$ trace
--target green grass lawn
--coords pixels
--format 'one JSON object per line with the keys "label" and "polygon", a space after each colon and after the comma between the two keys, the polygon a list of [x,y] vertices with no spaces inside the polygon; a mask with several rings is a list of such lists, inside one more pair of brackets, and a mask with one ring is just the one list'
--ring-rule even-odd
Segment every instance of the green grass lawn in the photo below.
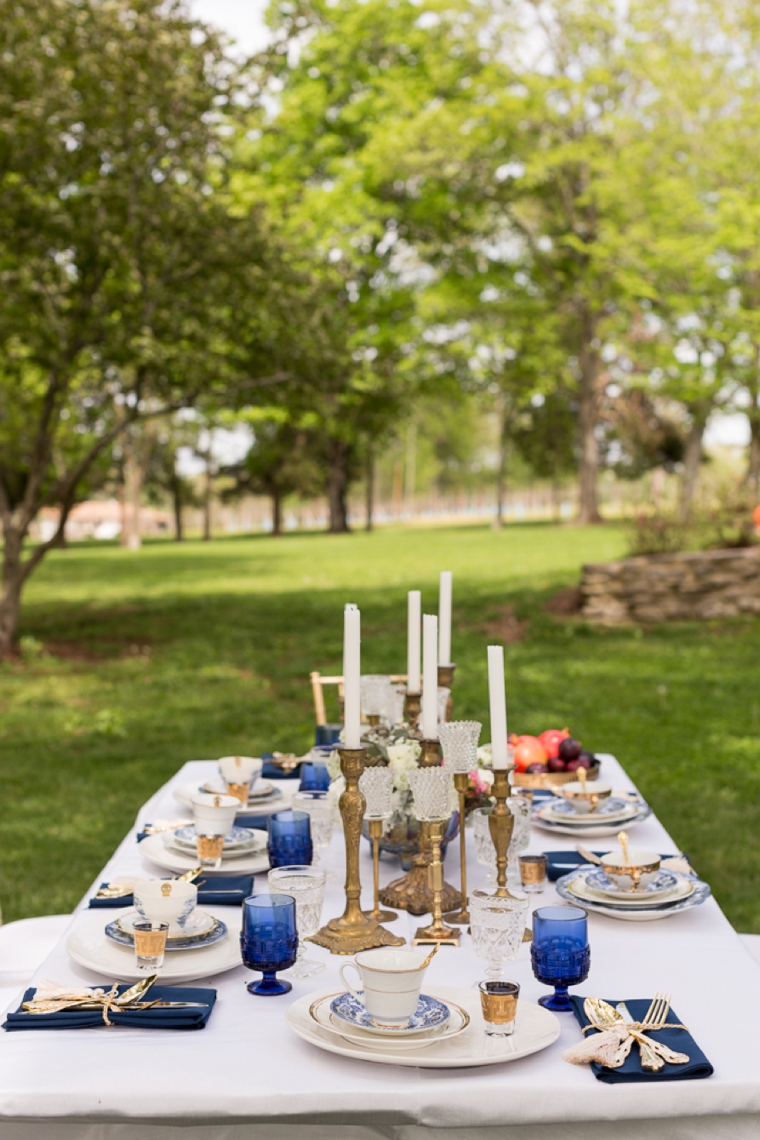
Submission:
{"label": "green grass lawn", "polygon": [[625,545],[617,527],[585,528],[511,524],[499,534],[482,527],[382,530],[370,535],[231,538],[185,544],[155,543],[134,554],[112,546],[81,544],[50,556],[27,590],[21,632],[50,648],[51,654],[0,664],[0,765],[4,792],[0,828],[0,897],[5,919],[70,909],[131,824],[139,805],[186,760],[269,749],[304,750],[314,735],[308,672],[340,670],[343,603],[354,600],[363,610],[363,666],[368,673],[405,670],[406,590],[422,588],[424,610],[435,611],[439,569],[455,573],[456,717],[487,719],[486,643],[497,640],[509,606],[526,625],[524,638],[506,647],[510,730],[530,732],[567,724],[588,748],[616,753],[681,847],[688,852],[738,929],[760,931],[760,900],[755,889],[760,862],[756,828],[760,772],[760,696],[756,690],[760,621],[607,631],[546,613],[543,605],[561,587],[577,584],[580,563],[618,557]]}

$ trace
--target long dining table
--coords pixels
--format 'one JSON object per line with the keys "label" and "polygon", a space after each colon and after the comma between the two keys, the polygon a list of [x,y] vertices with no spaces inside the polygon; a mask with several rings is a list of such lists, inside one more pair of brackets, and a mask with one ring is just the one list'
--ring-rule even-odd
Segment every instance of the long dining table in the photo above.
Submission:
{"label": "long dining table", "polygon": [[[578,993],[620,999],[651,998],[657,990],[672,993],[673,1007],[715,1067],[709,1079],[610,1085],[597,1081],[588,1067],[566,1064],[561,1053],[581,1038],[573,1015],[560,1015],[561,1036],[547,1049],[516,1061],[482,1068],[439,1069],[382,1065],[327,1053],[294,1035],[284,1020],[289,1003],[305,994],[339,986],[338,966],[347,960],[311,944],[308,957],[323,959],[326,970],[293,983],[292,993],[274,998],[252,997],[244,987],[255,976],[242,965],[192,984],[214,986],[219,996],[207,1027],[197,1033],[119,1027],[89,1031],[65,1029],[0,1034],[0,1140],[309,1140],[735,1140],[756,1140],[760,1135],[760,969],[712,897],[702,905],[656,922],[632,923],[590,914],[591,971]],[[215,775],[214,761],[189,762],[142,807],[132,828],[72,915],[71,928],[101,913],[105,925],[111,912],[85,909],[99,882],[121,875],[159,876],[167,874],[140,855],[135,835],[146,822],[190,815],[174,799],[174,788]],[[428,984],[470,987],[485,975],[485,963],[474,955],[470,935],[463,932],[460,948],[442,946],[428,970]],[[75,963],[65,950],[66,935],[36,973],[35,979],[101,986],[109,980]],[[328,877],[323,920],[342,913],[345,858],[342,832],[337,827],[330,847],[321,852]],[[520,983],[522,998],[534,1001],[547,989],[533,978],[528,944],[523,944],[515,961],[506,964],[506,976]],[[653,813],[634,830],[635,846],[675,853],[677,848]],[[614,756],[602,756],[604,777],[618,790],[635,790]],[[531,829],[531,852],[571,847],[571,839]],[[365,904],[370,904],[372,875],[369,845],[362,842],[361,868]],[[468,868],[471,887],[486,884],[486,869],[477,864],[468,828]],[[421,920],[402,912],[389,928],[410,940]],[[459,881],[458,845],[450,844],[445,863],[446,879],[456,886]],[[399,875],[398,861],[382,858],[381,882]],[[552,884],[531,903],[533,907],[559,900]],[[233,925],[233,908],[207,908]],[[266,890],[266,874],[257,875],[254,890]],[[294,781],[281,781],[285,801]],[[15,1009],[20,995],[5,1004]]]}

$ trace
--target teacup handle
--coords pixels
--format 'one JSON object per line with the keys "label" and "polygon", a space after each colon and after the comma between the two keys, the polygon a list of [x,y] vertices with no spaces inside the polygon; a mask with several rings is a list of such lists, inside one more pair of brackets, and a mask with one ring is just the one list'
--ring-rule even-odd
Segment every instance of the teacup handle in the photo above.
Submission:
{"label": "teacup handle", "polygon": [[350,961],[340,966],[339,973],[341,980],[354,997],[361,1001],[362,1000],[359,993],[354,988],[346,978],[344,972],[346,968],[351,967],[355,969],[361,978],[360,972],[354,961]]}

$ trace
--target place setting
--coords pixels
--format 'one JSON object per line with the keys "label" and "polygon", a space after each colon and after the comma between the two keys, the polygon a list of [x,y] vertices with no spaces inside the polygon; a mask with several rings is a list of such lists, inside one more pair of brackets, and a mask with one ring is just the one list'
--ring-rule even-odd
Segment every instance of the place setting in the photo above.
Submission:
{"label": "place setting", "polygon": [[604,837],[615,834],[622,827],[630,828],[647,819],[651,814],[651,807],[635,792],[614,792],[611,785],[598,780],[592,781],[586,779],[585,769],[579,768],[577,774],[579,779],[554,787],[552,798],[542,799],[534,804],[531,815],[531,822],[541,830],[582,837]]}
{"label": "place setting", "polygon": [[555,887],[560,896],[571,902],[580,903],[590,911],[627,921],[654,921],[699,906],[711,896],[711,888],[692,871],[677,870],[672,867],[673,860],[665,860],[655,852],[629,847],[627,832],[618,833],[619,847],[600,856],[585,852],[591,860],[556,880]]}
{"label": "place setting", "polygon": [[270,780],[261,778],[263,759],[255,757],[229,756],[218,759],[219,776],[200,783],[194,782],[181,785],[173,790],[174,798],[185,807],[192,807],[194,797],[199,794],[228,795],[237,799],[236,815],[244,815],[253,812],[260,815],[266,815],[281,808],[286,800],[283,791]]}
{"label": "place setting", "polygon": [[267,840],[262,830],[237,826],[235,821],[240,801],[239,797],[220,793],[198,792],[190,798],[194,821],[170,829],[145,836],[138,844],[139,853],[151,862],[169,871],[188,872],[198,863],[215,871],[218,876],[253,874],[269,869],[269,862],[266,852]]}

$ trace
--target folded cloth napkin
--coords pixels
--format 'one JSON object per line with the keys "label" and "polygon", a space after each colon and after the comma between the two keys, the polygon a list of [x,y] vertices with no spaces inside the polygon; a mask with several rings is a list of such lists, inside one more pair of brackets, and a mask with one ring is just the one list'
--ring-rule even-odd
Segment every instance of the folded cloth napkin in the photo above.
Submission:
{"label": "folded cloth napkin", "polygon": [[[199,876],[203,884],[198,887],[198,903],[210,905],[231,905],[238,906],[253,893],[253,875],[227,876],[206,874]],[[134,905],[133,894],[114,898],[102,898],[92,897],[89,901],[89,908],[122,908]],[[103,881],[101,888],[107,887],[108,883]]]}
{"label": "folded cloth napkin", "polygon": [[[675,1051],[688,1055],[690,1062],[683,1064],[672,1064],[666,1061],[662,1070],[650,1073],[642,1068],[639,1047],[634,1044],[624,1062],[618,1069],[609,1068],[597,1062],[591,1062],[591,1068],[598,1080],[610,1084],[701,1079],[711,1076],[714,1070],[711,1064],[688,1031],[684,1029],[664,1029],[655,1031],[647,1030],[646,1035]],[[651,1003],[649,999],[632,999],[624,1002],[633,1018],[643,1021]],[[582,1028],[591,1023],[584,1011],[584,997],[572,995],[570,999],[576,1019]],[[668,1023],[679,1023],[680,1019],[671,1007],[668,1016]],[[614,1008],[621,999],[604,999]],[[590,1031],[584,1036],[588,1039],[595,1037],[595,1031]]]}
{"label": "folded cloth napkin", "polygon": [[300,779],[300,764],[290,771],[285,771],[280,767],[270,762],[274,759],[274,753],[262,753],[261,757],[264,763],[262,768],[261,777],[267,779]]}
{"label": "folded cloth napkin", "polygon": [[[158,1008],[120,1011],[111,1006],[107,1016],[114,1026],[122,1025],[150,1029],[192,1030],[205,1028],[216,999],[217,991],[213,989],[153,985],[141,1000],[204,1003],[201,1007],[185,1009]],[[41,987],[27,989],[17,1010],[9,1013],[2,1027],[7,1031],[47,1029],[70,1029],[102,1027],[106,1025],[102,1009],[65,1011],[43,1014],[22,1012],[21,1005],[34,999],[38,993],[42,996],[53,996],[57,991],[62,992],[65,988],[42,982]],[[130,983],[117,986],[117,996],[131,987]],[[106,989],[90,991],[101,996],[110,991]],[[82,997],[86,997],[89,991],[82,991]]]}
{"label": "folded cloth napkin", "polygon": [[[553,851],[545,852],[547,859],[547,876],[550,881],[555,881],[577,867],[588,862],[575,850],[571,851]],[[686,873],[692,871],[687,857],[661,854],[661,859],[671,861],[667,864],[663,862],[662,867]],[[591,852],[599,857],[606,853],[607,849],[593,851]]]}

